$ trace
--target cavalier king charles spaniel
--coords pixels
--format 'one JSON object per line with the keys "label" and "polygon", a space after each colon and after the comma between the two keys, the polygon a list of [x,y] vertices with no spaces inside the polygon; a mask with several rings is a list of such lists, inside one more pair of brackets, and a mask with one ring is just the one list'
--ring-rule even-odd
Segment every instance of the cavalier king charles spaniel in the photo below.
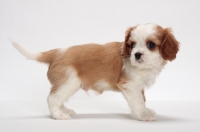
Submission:
{"label": "cavalier king charles spaniel", "polygon": [[59,120],[69,120],[71,115],[76,114],[73,110],[66,108],[63,103],[68,100],[70,96],[71,96],[81,88],[86,91],[90,90],[94,90],[100,93],[107,90],[121,92],[125,97],[131,110],[131,114],[134,119],[145,121],[151,121],[156,120],[155,111],[146,107],[145,102],[144,89],[150,87],[154,84],[156,77],[161,71],[167,62],[174,60],[179,49],[179,43],[175,38],[170,28],[164,28],[155,24],[141,24],[127,29],[125,35],[125,40],[122,42],[110,42],[102,45],[93,43],[73,46],[65,49],[55,49],[44,52],[37,53],[33,53],[23,48],[15,42],[11,41],[13,45],[18,51],[29,59],[36,60],[48,64],[49,68],[47,73],[49,81],[52,85],[50,93],[48,97],[48,102],[49,110],[53,118]]}

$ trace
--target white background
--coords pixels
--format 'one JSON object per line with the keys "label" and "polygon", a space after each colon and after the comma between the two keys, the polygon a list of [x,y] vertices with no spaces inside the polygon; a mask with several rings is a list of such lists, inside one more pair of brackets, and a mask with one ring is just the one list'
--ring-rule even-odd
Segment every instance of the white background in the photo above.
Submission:
{"label": "white background", "polygon": [[[60,47],[61,48],[68,47],[72,45],[87,43],[91,42],[102,43],[113,41],[124,41],[124,33],[127,27],[145,23],[156,23],[164,27],[172,27],[175,36],[181,44],[180,51],[177,56],[176,60],[168,64],[157,79],[157,81],[153,87],[146,92],[147,100],[196,100],[200,101],[200,0],[165,0],[167,1],[156,0],[82,0],[0,0],[0,100],[45,100],[50,90],[50,85],[46,76],[47,66],[33,61],[27,60],[13,48],[8,39],[10,38],[18,42],[24,47],[33,51],[42,51]],[[84,91],[80,91],[74,95],[73,100],[79,100],[83,101],[92,100],[124,100],[120,93],[107,92],[100,96],[95,96],[89,97]]]}
{"label": "white background", "polygon": [[[19,132],[23,131],[34,132],[42,132],[46,131],[50,132],[59,131],[80,132],[84,131],[93,132],[101,131],[126,132],[132,131],[141,132],[151,131],[166,132],[186,132],[190,131],[195,132],[199,132],[200,128],[199,124],[200,120],[200,89],[200,5],[200,0],[0,0],[0,125],[0,131],[5,132]],[[151,89],[146,90],[147,101],[146,105],[157,112],[157,121],[153,122],[141,122],[131,119],[130,111],[126,102],[120,93],[106,92],[99,96],[89,92],[90,97],[82,90],[78,91],[67,105],[70,108],[74,109],[78,114],[72,117],[72,121],[56,121],[51,119],[46,101],[51,86],[46,77],[47,65],[28,60],[14,49],[8,39],[10,38],[16,41],[29,50],[37,52],[57,48],[65,48],[73,45],[93,42],[100,43],[104,43],[112,41],[123,41],[125,31],[128,27],[144,23],[156,23],[164,27],[172,27],[175,36],[181,44],[180,50],[175,61],[168,63],[157,79],[157,81]]]}

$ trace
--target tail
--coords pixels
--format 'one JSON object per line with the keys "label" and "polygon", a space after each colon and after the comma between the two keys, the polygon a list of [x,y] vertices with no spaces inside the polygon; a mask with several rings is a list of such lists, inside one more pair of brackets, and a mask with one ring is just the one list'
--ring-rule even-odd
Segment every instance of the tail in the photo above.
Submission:
{"label": "tail", "polygon": [[17,43],[11,40],[11,42],[16,49],[23,55],[29,59],[33,60],[37,60],[38,56],[40,56],[40,53],[33,53],[27,50],[22,47]]}
{"label": "tail", "polygon": [[36,60],[40,62],[48,63],[48,64],[52,62],[52,58],[55,54],[57,51],[57,49],[52,50],[44,52],[34,53],[27,50],[22,47],[17,43],[11,40],[10,40],[13,46],[23,55],[29,59],[34,60]]}

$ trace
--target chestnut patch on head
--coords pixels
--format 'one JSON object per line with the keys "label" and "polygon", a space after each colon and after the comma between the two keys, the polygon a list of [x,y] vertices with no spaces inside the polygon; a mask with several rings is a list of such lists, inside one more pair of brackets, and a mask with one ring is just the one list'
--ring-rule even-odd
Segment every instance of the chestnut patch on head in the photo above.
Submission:
{"label": "chestnut patch on head", "polygon": [[125,39],[124,43],[122,56],[125,58],[130,56],[131,55],[132,47],[133,49],[136,43],[133,42],[129,40],[130,36],[131,36],[131,32],[134,28],[135,27],[130,27],[126,30],[125,35]]}
{"label": "chestnut patch on head", "polygon": [[171,61],[175,59],[176,57],[176,55],[179,49],[179,42],[177,41],[172,33],[171,29],[169,28],[167,28],[163,30],[163,40],[160,46],[160,53],[163,59]]}

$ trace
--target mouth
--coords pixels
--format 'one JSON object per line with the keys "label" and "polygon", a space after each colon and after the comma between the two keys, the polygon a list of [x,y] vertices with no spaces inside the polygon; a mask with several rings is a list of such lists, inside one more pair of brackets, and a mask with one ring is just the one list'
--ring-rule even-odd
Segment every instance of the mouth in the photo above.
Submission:
{"label": "mouth", "polygon": [[135,60],[139,63],[143,63],[143,60],[141,58],[140,60]]}

